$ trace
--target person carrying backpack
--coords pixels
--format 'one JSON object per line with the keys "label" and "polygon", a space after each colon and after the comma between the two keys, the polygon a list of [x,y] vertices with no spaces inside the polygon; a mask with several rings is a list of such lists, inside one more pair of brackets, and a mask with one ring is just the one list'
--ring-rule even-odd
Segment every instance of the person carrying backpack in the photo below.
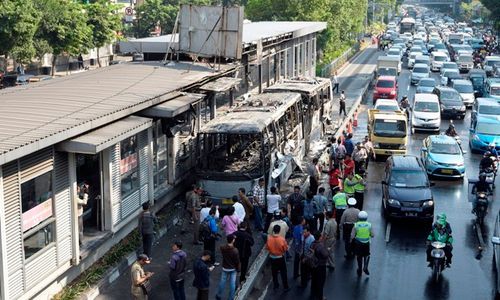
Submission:
{"label": "person carrying backpack", "polygon": [[218,228],[215,220],[216,208],[212,207],[209,212],[209,215],[204,219],[200,225],[200,238],[202,239],[204,246],[204,250],[211,251],[212,254],[210,258],[210,262],[215,265],[215,246],[218,232]]}

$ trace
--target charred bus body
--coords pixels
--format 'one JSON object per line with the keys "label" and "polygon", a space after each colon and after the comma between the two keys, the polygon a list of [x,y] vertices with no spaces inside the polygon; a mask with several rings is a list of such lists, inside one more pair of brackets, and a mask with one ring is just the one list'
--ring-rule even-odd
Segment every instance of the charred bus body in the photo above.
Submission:
{"label": "charred bus body", "polygon": [[198,161],[196,173],[202,188],[210,194],[209,198],[217,205],[229,205],[233,203],[231,197],[237,194],[238,188],[243,187],[247,191],[251,191],[260,178],[266,178],[266,186],[279,185],[287,180],[305,153],[305,149],[302,126],[302,99],[300,93],[266,93],[253,96],[226,114],[205,124],[198,135]]}
{"label": "charred bus body", "polygon": [[302,98],[301,113],[303,134],[305,145],[305,153],[309,153],[309,146],[311,142],[324,136],[326,130],[326,126],[330,121],[332,105],[332,90],[331,81],[326,78],[321,78],[302,77],[296,78],[286,79],[266,89],[264,93],[291,92],[297,92],[301,94]]}

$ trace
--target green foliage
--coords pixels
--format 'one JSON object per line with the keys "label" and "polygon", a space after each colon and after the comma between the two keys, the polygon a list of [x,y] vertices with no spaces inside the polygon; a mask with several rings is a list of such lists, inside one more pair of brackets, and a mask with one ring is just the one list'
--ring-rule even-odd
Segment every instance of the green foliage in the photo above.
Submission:
{"label": "green foliage", "polygon": [[99,48],[115,40],[117,32],[121,30],[122,26],[121,17],[114,12],[118,9],[116,5],[111,4],[108,0],[99,0],[85,7],[88,17],[87,23],[90,27],[92,31],[92,46]]}
{"label": "green foliage", "polygon": [[75,299],[90,286],[96,284],[104,275],[108,270],[118,264],[125,256],[134,251],[140,246],[140,240],[139,233],[135,230],[108,251],[99,261],[95,263],[70,284],[65,287],[60,293],[53,297],[53,300],[71,300]]}
{"label": "green foliage", "polygon": [[[85,51],[92,47],[92,30],[87,24],[87,16],[84,12],[82,4],[67,0],[36,0],[35,4],[38,10],[42,12],[42,18],[35,37],[38,45],[44,45],[46,49],[50,48],[52,54],[59,55],[65,53],[71,55],[76,55]],[[38,51],[43,51],[41,47]]]}
{"label": "green foliage", "polygon": [[483,5],[489,10],[490,14],[489,18],[491,19],[493,23],[495,28],[500,31],[500,6],[498,0],[480,0]]}
{"label": "green foliage", "polygon": [[33,37],[40,21],[40,13],[36,10],[31,1],[17,0],[2,0],[0,3],[0,55],[12,56],[19,62],[28,63],[35,54],[35,46],[33,41]]}

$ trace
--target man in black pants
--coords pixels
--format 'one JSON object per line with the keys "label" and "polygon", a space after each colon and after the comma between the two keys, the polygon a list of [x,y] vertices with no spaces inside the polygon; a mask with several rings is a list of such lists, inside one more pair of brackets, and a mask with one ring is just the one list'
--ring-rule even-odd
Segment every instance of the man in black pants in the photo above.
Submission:
{"label": "man in black pants", "polygon": [[346,115],[347,117],[346,108],[346,97],[344,91],[342,91],[340,96],[339,99],[339,104],[340,108],[339,113],[339,117],[342,113],[343,112],[345,117]]}
{"label": "man in black pants", "polygon": [[234,246],[238,249],[241,266],[240,271],[240,283],[245,281],[248,268],[249,259],[252,254],[252,247],[254,244],[254,240],[252,236],[248,231],[248,225],[246,221],[239,224],[238,229],[234,234],[236,238],[234,244]]}
{"label": "man in black pants", "polygon": [[321,236],[320,232],[317,231],[313,234],[315,239],[311,247],[317,260],[316,266],[313,267],[311,277],[311,295],[313,300],[324,300],[323,293],[325,283],[326,279],[326,268],[327,260],[329,256],[328,250],[326,248],[323,240],[320,240]]}
{"label": "man in black pants", "polygon": [[285,254],[288,248],[288,245],[286,241],[283,237],[279,235],[281,228],[279,225],[274,225],[273,230],[273,235],[269,236],[266,242],[266,247],[269,252],[269,257],[271,261],[272,273],[274,288],[275,289],[279,288],[278,275],[278,271],[281,275],[281,277],[284,288],[287,290],[289,289],[288,283],[286,263],[285,258]]}

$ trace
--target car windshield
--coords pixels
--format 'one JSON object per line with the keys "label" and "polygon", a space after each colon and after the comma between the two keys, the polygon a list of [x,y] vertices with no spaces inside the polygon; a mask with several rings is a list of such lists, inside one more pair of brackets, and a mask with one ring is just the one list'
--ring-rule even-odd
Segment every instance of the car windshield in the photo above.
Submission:
{"label": "car windshield", "polygon": [[429,151],[436,154],[447,154],[456,155],[461,153],[459,146],[455,143],[456,144],[447,143],[433,142],[430,147]]}
{"label": "car windshield", "polygon": [[499,60],[489,60],[485,63],[489,66],[494,66],[495,64],[500,62]]}
{"label": "car windshield", "polygon": [[374,135],[382,137],[406,137],[406,123],[402,120],[394,120],[380,119],[376,119],[374,126]]}
{"label": "car windshield", "polygon": [[390,88],[394,87],[394,81],[386,80],[379,80],[377,83],[377,87],[386,88]]}
{"label": "car windshield", "polygon": [[436,86],[435,85],[435,81],[433,80],[422,80],[419,82],[419,86],[432,87]]}
{"label": "car windshield", "polygon": [[500,115],[500,106],[484,105],[480,105],[478,111],[479,114],[492,115]]}
{"label": "car windshield", "polygon": [[471,82],[475,85],[481,85],[485,82],[484,81],[483,77],[470,77]]}
{"label": "car windshield", "polygon": [[420,67],[418,68],[414,68],[413,72],[416,73],[428,73],[429,71],[429,69],[427,68]]}
{"label": "car windshield", "polygon": [[377,108],[375,109],[386,111],[395,111],[399,110],[399,106],[395,105],[380,105],[375,107]]}
{"label": "car windshield", "polygon": [[395,187],[418,188],[428,187],[428,180],[426,175],[424,172],[413,170],[393,170],[391,174],[389,185]]}
{"label": "car windshield", "polygon": [[473,93],[474,91],[472,85],[454,85],[453,87],[460,93]]}
{"label": "car windshield", "polygon": [[452,71],[445,71],[443,74],[444,77],[448,77],[456,75],[458,75],[458,73],[454,70]]}
{"label": "car windshield", "polygon": [[441,62],[446,61],[446,56],[435,56],[434,59],[435,61],[439,61]]}
{"label": "car windshield", "polygon": [[421,112],[439,112],[439,107],[438,103],[434,102],[421,101],[417,101],[414,106],[414,111]]}
{"label": "car windshield", "polygon": [[494,135],[500,135],[500,124],[496,123],[481,123],[481,122],[477,124],[476,128],[476,132],[477,134]]}
{"label": "car windshield", "polygon": [[429,61],[424,59],[416,59],[415,62],[415,64],[424,64],[428,65],[429,63]]}
{"label": "car windshield", "polygon": [[457,64],[453,63],[443,63],[443,67],[441,68],[446,69],[453,69],[458,70],[458,68]]}
{"label": "car windshield", "polygon": [[468,55],[462,55],[459,57],[459,61],[466,62],[472,62],[473,60],[472,56]]}
{"label": "car windshield", "polygon": [[461,105],[460,96],[457,91],[441,91],[441,101],[445,101],[450,104],[452,104]]}

